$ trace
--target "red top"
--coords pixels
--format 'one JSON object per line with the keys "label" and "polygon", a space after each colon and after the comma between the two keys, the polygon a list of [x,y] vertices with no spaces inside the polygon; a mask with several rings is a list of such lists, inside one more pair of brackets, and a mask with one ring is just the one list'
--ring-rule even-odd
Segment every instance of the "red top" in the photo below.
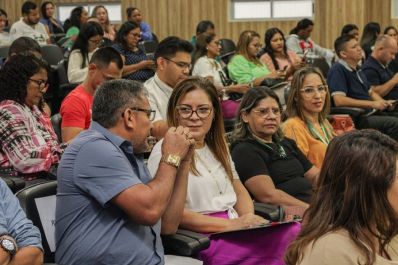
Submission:
{"label": "red top", "polygon": [[76,127],[86,129],[88,129],[90,125],[92,112],[93,96],[85,91],[83,85],[81,84],[72,91],[67,96],[63,101],[61,105],[60,114],[62,118],[62,123],[61,127]]}

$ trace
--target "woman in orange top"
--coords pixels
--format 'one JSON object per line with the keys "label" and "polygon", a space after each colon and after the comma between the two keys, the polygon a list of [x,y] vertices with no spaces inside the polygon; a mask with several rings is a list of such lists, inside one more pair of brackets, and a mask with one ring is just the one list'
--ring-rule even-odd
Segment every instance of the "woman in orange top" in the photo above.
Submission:
{"label": "woman in orange top", "polygon": [[283,124],[282,129],[285,136],[295,140],[300,150],[305,154],[309,161],[313,163],[317,168],[321,168],[324,159],[327,146],[335,134],[331,125],[327,119],[327,115],[330,109],[330,97],[325,80],[317,68],[307,67],[296,71],[291,84],[291,90],[288,99],[286,113],[288,117],[287,121]]}

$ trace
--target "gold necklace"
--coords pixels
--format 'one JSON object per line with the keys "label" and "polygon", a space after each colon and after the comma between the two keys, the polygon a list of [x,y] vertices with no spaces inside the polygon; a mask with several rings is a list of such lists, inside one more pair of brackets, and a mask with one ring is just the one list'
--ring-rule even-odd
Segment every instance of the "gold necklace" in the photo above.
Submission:
{"label": "gold necklace", "polygon": [[[228,183],[225,184],[224,191],[222,191],[222,190],[219,183],[216,178],[212,173],[211,169],[209,169],[206,163],[200,156],[197,152],[195,155],[195,158],[199,158],[198,159],[206,170],[207,170],[209,174],[212,178],[216,184],[218,190],[220,195],[224,194],[226,191]],[[226,180],[227,182],[227,179]]]}

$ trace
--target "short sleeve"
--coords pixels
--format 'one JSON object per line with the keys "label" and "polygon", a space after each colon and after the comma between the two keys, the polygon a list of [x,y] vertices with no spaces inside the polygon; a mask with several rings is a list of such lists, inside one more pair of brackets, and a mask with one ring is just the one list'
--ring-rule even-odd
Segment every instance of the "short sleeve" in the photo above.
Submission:
{"label": "short sleeve", "polygon": [[306,172],[311,169],[313,165],[312,164],[298,147],[295,141],[291,139],[287,138],[284,139],[288,142],[289,147],[291,147],[296,155],[296,157],[299,161],[303,167],[304,171],[305,172]]}
{"label": "short sleeve", "polygon": [[62,118],[62,128],[65,127],[76,127],[84,129],[85,127],[87,111],[85,107],[85,105],[82,99],[71,95],[71,96],[66,98],[62,103],[60,111],[60,114]]}
{"label": "short sleeve", "polygon": [[232,79],[240,84],[249,83],[253,81],[253,79],[255,79],[253,74],[252,74],[250,69],[251,69],[249,61],[248,61],[241,55],[235,55],[232,59],[230,63],[228,64],[228,68],[229,74],[231,78]]}
{"label": "short sleeve", "polygon": [[338,63],[336,63],[330,70],[328,74],[327,81],[331,95],[334,96],[335,94],[339,94],[346,95],[348,92],[348,85],[346,82],[346,78],[343,71],[343,66]]}
{"label": "short sleeve", "polygon": [[239,143],[233,148],[232,153],[232,158],[234,162],[236,170],[243,184],[249,179],[255,176],[262,175],[270,175],[269,170],[263,157],[257,151],[254,146],[248,143]]}
{"label": "short sleeve", "polygon": [[212,66],[209,60],[206,60],[205,56],[198,59],[199,60],[195,63],[194,68],[192,74],[194,76],[199,76],[204,77],[213,76]]}
{"label": "short sleeve", "polygon": [[39,229],[33,225],[33,223],[26,216],[26,215],[20,206],[18,199],[12,193],[3,180],[0,180],[0,190],[1,194],[0,209],[0,233],[6,233],[11,235],[15,239],[17,244],[19,248],[30,246],[37,247],[43,250],[41,243],[41,237]]}
{"label": "short sleeve", "polygon": [[110,142],[105,140],[98,140],[94,141],[91,141],[83,145],[76,157],[76,164],[74,168],[74,179],[75,185],[94,198],[101,206],[105,207],[108,202],[122,191],[134,185],[142,183],[142,182],[136,174],[127,158],[120,148],[117,147]]}
{"label": "short sleeve", "polygon": [[308,156],[309,150],[310,149],[309,144],[306,137],[304,133],[305,128],[304,128],[299,124],[293,120],[292,119],[288,119],[282,126],[283,134],[287,137],[294,140],[296,143],[298,147],[302,152],[304,155]]}

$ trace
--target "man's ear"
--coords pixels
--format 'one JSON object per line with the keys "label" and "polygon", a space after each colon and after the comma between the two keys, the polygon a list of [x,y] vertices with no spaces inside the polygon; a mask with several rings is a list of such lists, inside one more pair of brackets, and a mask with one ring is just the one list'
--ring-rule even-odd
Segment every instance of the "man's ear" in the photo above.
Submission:
{"label": "man's ear", "polygon": [[122,118],[124,123],[124,125],[126,128],[127,129],[135,129],[137,125],[136,121],[136,117],[131,109],[126,108],[122,114]]}
{"label": "man's ear", "polygon": [[343,58],[343,59],[347,58],[347,52],[343,50],[339,52],[338,56],[339,58]]}
{"label": "man's ear", "polygon": [[166,60],[162,57],[158,57],[156,61],[157,67],[157,69],[162,70],[166,67],[165,66]]}
{"label": "man's ear", "polygon": [[91,63],[88,65],[88,72],[91,74],[95,73],[95,72],[98,68],[95,64]]}

